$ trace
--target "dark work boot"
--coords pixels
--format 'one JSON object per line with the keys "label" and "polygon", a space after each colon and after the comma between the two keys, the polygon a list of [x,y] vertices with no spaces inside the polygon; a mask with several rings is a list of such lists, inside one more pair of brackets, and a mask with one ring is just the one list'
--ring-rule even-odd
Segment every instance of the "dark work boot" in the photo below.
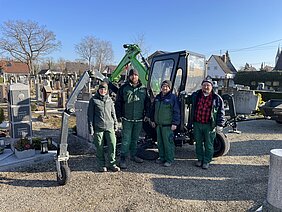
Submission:
{"label": "dark work boot", "polygon": [[204,169],[208,169],[209,167],[209,163],[203,163],[202,168]]}
{"label": "dark work boot", "polygon": [[114,166],[110,166],[109,169],[114,172],[119,172],[120,170],[120,168],[116,165],[112,165]]}
{"label": "dark work boot", "polygon": [[132,157],[131,156],[131,160],[137,163],[143,163],[144,161],[144,160],[136,156]]}
{"label": "dark work boot", "polygon": [[121,155],[120,162],[120,168],[123,169],[127,169],[126,157],[122,156]]}
{"label": "dark work boot", "polygon": [[197,160],[195,163],[195,166],[200,167],[202,167],[203,162],[201,160]]}

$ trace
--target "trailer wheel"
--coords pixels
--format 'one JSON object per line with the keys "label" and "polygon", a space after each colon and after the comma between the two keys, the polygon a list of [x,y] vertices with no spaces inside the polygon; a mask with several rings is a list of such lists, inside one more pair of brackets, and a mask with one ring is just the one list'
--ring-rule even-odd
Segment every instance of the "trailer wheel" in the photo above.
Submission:
{"label": "trailer wheel", "polygon": [[61,176],[61,178],[58,174],[57,172],[57,181],[59,185],[66,185],[70,180],[70,174],[71,172],[69,167],[68,166],[67,162],[61,162],[60,166]]}
{"label": "trailer wheel", "polygon": [[230,148],[230,143],[227,138],[225,134],[221,132],[220,133],[216,133],[216,138],[214,140],[214,153],[213,157],[217,157],[222,156],[227,154]]}
{"label": "trailer wheel", "polygon": [[158,151],[157,151],[153,149],[145,149],[141,147],[140,146],[137,150],[137,154],[136,152],[137,157],[139,157],[145,160],[156,160],[159,156],[159,155]]}
{"label": "trailer wheel", "polygon": [[279,124],[282,124],[282,120],[277,120],[275,121]]}

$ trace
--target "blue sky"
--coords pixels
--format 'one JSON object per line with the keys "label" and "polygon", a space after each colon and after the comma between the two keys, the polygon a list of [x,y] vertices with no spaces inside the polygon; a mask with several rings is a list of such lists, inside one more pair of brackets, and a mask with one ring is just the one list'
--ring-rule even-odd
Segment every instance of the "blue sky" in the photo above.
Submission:
{"label": "blue sky", "polygon": [[74,52],[74,46],[85,36],[92,35],[100,39],[111,41],[114,53],[114,64],[118,63],[124,55],[123,44],[130,43],[139,35],[144,34],[146,47],[153,53],[157,50],[170,51],[187,50],[203,54],[208,58],[213,54],[219,55],[228,50],[233,64],[238,69],[247,62],[258,68],[263,61],[268,65],[274,66],[275,58],[279,44],[282,47],[282,29],[281,25],[282,17],[282,0],[276,0],[193,0],[99,0],[50,0],[46,1],[34,0],[17,1],[13,0],[0,0],[0,24],[8,20],[31,20],[37,22],[56,34],[57,39],[62,42],[62,49],[49,56],[57,59],[61,57],[67,60],[74,60],[80,57]]}

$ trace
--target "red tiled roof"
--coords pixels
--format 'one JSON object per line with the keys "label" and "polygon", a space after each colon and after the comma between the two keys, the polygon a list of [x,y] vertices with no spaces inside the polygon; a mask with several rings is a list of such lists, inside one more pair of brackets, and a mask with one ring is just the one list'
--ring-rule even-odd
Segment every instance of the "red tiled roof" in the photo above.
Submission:
{"label": "red tiled roof", "polygon": [[21,62],[13,61],[8,61],[0,60],[0,67],[3,71],[4,73],[15,74],[29,74],[29,70],[27,64]]}

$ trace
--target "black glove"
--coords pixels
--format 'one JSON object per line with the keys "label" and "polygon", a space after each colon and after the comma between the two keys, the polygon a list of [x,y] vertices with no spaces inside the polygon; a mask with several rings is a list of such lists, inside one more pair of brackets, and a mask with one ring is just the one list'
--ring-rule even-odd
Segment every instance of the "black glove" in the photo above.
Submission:
{"label": "black glove", "polygon": [[192,123],[188,123],[188,129],[189,131],[193,129],[193,124]]}

